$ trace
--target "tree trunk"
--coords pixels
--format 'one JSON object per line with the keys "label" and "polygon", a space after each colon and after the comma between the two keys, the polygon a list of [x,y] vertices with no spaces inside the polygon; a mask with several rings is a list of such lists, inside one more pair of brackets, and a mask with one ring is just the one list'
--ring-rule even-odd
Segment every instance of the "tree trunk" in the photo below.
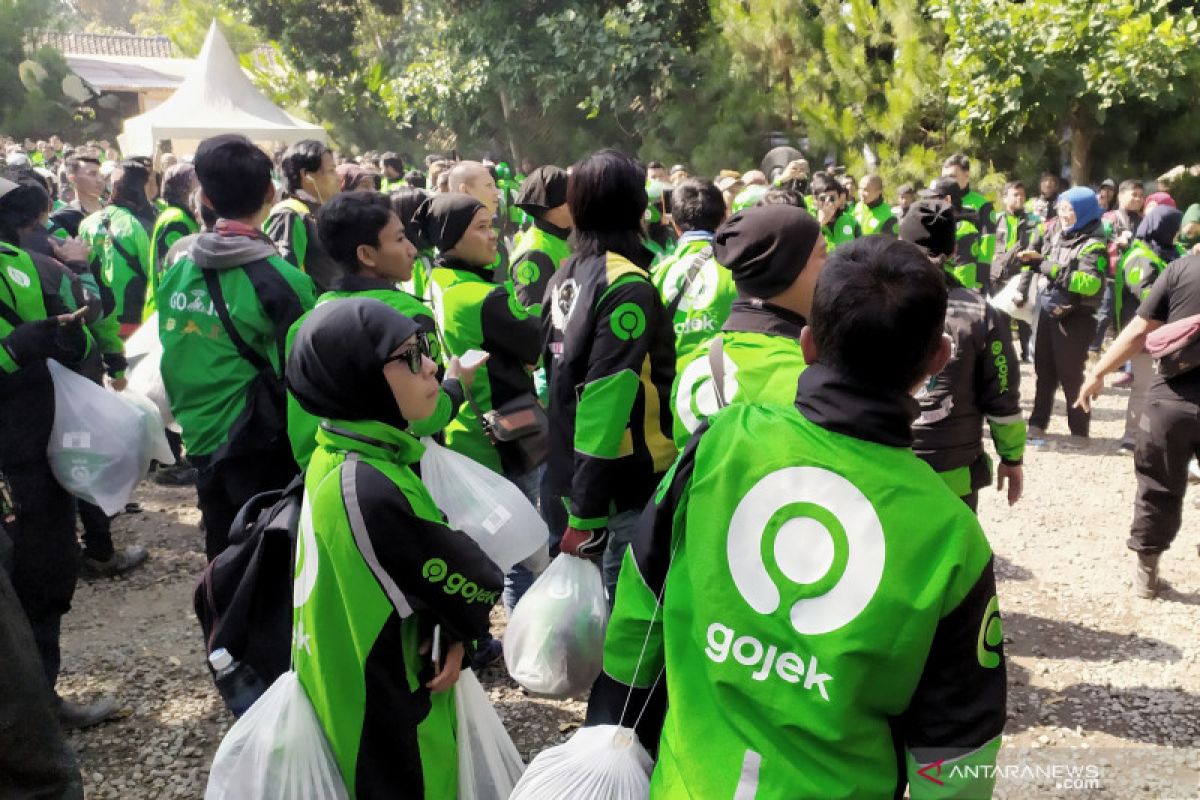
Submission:
{"label": "tree trunk", "polygon": [[1077,186],[1088,185],[1090,181],[1091,155],[1093,140],[1091,119],[1077,108],[1072,115],[1070,124],[1071,138],[1070,144],[1071,178],[1072,184]]}
{"label": "tree trunk", "polygon": [[510,102],[506,88],[500,88],[498,92],[503,116],[505,124],[505,129],[513,165],[515,166],[521,164],[521,154],[518,152],[513,133],[513,124],[510,118]]}

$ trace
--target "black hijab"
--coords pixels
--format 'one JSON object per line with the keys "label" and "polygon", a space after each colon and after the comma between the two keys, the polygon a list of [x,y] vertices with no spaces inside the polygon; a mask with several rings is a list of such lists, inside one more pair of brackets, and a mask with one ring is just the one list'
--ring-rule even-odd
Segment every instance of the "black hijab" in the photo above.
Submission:
{"label": "black hijab", "polygon": [[459,193],[443,193],[432,196],[419,207],[413,217],[413,223],[421,229],[427,241],[443,253],[455,246],[469,227],[479,209],[484,208],[483,204],[470,195]]}
{"label": "black hijab", "polygon": [[315,416],[328,419],[379,421],[400,429],[408,427],[383,373],[384,361],[401,345],[421,329],[417,323],[379,300],[368,298],[347,298],[322,303],[308,315],[296,335],[286,366],[286,385],[304,409]]}
{"label": "black hijab", "polygon": [[565,204],[567,200],[568,175],[563,169],[551,165],[540,167],[532,172],[522,183],[514,202],[515,206],[532,215],[536,215]]}

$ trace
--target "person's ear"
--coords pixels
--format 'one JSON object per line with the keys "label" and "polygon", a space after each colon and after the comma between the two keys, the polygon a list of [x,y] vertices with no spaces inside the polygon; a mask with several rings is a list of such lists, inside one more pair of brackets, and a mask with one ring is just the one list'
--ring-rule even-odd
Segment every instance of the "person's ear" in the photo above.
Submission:
{"label": "person's ear", "polygon": [[356,256],[360,263],[370,268],[376,268],[377,249],[367,244],[360,244],[356,249]]}
{"label": "person's ear", "polygon": [[814,338],[811,325],[805,325],[802,329],[800,335],[800,346],[806,364],[811,365],[815,363],[819,360],[819,350]]}
{"label": "person's ear", "polygon": [[945,368],[951,359],[953,352],[953,341],[949,335],[943,333],[940,338],[937,348],[923,372],[928,376],[935,376],[940,374]]}

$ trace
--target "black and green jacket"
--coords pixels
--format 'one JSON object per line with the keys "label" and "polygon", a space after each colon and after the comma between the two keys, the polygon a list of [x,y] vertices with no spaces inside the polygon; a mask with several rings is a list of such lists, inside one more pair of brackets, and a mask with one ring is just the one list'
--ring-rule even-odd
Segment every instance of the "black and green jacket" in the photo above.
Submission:
{"label": "black and green jacket", "polygon": [[822,231],[825,237],[828,249],[831,251],[840,245],[858,238],[862,235],[862,231],[853,213],[849,211],[844,211],[829,225],[822,226]]}
{"label": "black and green jacket", "polygon": [[1027,270],[1031,280],[1033,269],[1050,279],[1050,285],[1042,296],[1042,304],[1058,317],[1066,313],[1091,313],[1100,305],[1103,286],[1109,268],[1108,251],[1104,240],[1101,220],[1097,219],[1080,229],[1067,232],[1057,226],[1043,244],[1041,262]]}
{"label": "black and green jacket", "polygon": [[582,529],[602,528],[612,513],[642,508],[674,456],[670,394],[675,371],[674,336],[670,320],[646,269],[612,252],[601,256],[572,257],[557,271],[548,288],[542,316],[544,355],[550,398],[550,445],[546,477],[551,491],[567,500],[570,526]]}
{"label": "black and green jacket", "polygon": [[1044,235],[1044,226],[1039,216],[1029,212],[1014,214],[1004,212],[999,216],[995,237],[994,253],[991,261],[990,280],[992,292],[998,291],[1004,284],[1021,271],[1022,263],[1018,257],[1020,252],[1027,250],[1040,251]]}
{"label": "black and green jacket", "polygon": [[986,196],[972,189],[968,185],[962,200],[962,207],[974,215],[974,222],[980,233],[980,255],[985,266],[990,265],[992,257],[995,251],[998,220],[993,204]]}
{"label": "black and green jacket", "polygon": [[274,243],[284,260],[309,275],[319,292],[328,291],[342,270],[325,251],[316,232],[316,216],[322,204],[302,189],[287,195],[284,200],[274,206],[264,223],[263,230]]}
{"label": "black and green jacket", "polygon": [[462,355],[470,350],[482,350],[491,354],[489,359],[477,372],[467,395],[467,403],[445,429],[447,446],[502,474],[511,474],[511,468],[504,463],[504,452],[496,448],[484,432],[479,415],[525,395],[534,394],[534,384],[529,369],[538,362],[540,338],[537,318],[528,315],[507,287],[490,282],[492,266],[475,267],[443,255],[439,257],[431,276],[431,290],[436,323],[444,338],[445,358]]}
{"label": "black and green jacket", "polygon": [[1026,440],[1026,425],[1021,413],[1019,389],[1020,372],[1013,348],[1009,320],[991,306],[980,293],[966,289],[948,272],[949,300],[944,330],[954,342],[950,361],[941,373],[931,378],[916,396],[922,413],[913,425],[913,452],[932,466],[958,496],[965,496],[991,482],[990,466],[983,450],[981,431],[986,418],[999,457],[1006,464],[1021,464]]}
{"label": "black and green jacket", "polygon": [[531,315],[540,317],[545,290],[553,274],[572,253],[567,240],[571,230],[560,228],[537,218],[533,225],[518,235],[513,252],[510,273],[517,299]]}
{"label": "black and green jacket", "polygon": [[[69,312],[60,295],[57,286],[46,286],[27,252],[5,243],[0,243],[0,376],[15,373],[27,364],[18,362],[8,344],[9,337],[21,327]],[[44,357],[52,357],[69,367],[74,367],[84,356],[87,345],[86,335],[81,326],[60,326],[45,344]]]}
{"label": "black and green jacket", "polygon": [[898,236],[898,222],[890,207],[881,197],[872,206],[860,201],[854,206],[854,215],[860,227],[862,235],[884,234],[892,236]]}
{"label": "black and green jacket", "polygon": [[449,527],[416,472],[424,448],[415,437],[381,422],[329,420],[317,434],[317,447],[305,477],[304,507],[296,543],[293,656],[295,670],[328,741],[350,797],[448,800],[458,796],[455,689],[432,695],[425,685],[436,674],[431,655],[424,647],[440,624],[444,642],[469,644],[487,634],[490,611],[503,587],[503,574],[468,536]]}
{"label": "black and green jacket", "polygon": [[1114,313],[1118,330],[1130,322],[1135,315],[1138,307],[1147,297],[1154,282],[1169,264],[1161,257],[1144,240],[1134,239],[1118,262],[1114,279]]}

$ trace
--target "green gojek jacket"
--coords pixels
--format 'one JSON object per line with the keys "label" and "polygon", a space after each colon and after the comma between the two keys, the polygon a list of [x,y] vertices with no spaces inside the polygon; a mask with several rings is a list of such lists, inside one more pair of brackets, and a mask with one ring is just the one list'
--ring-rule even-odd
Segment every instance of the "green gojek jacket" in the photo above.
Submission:
{"label": "green gojek jacket", "polygon": [[[433,361],[442,366],[440,347],[441,337],[429,308],[411,295],[397,288],[387,280],[358,275],[347,275],[336,281],[334,290],[317,297],[316,305],[351,297],[366,297],[379,300],[417,322],[427,336]],[[321,420],[305,411],[289,391],[287,399],[288,434],[294,456],[302,471],[306,468],[316,445],[316,434]],[[410,423],[410,430],[414,436],[420,437],[434,434],[444,429],[458,412],[464,398],[462,384],[456,378],[443,382],[435,411],[429,418]],[[291,326],[287,336],[286,350],[290,355],[295,337],[308,314],[306,313]]]}
{"label": "green gojek jacket", "polygon": [[445,429],[446,446],[501,474],[508,472],[501,456],[484,431],[479,415],[525,395],[534,394],[534,384],[528,368],[537,364],[540,352],[540,331],[537,318],[529,316],[508,287],[491,282],[491,266],[473,267],[463,262],[441,256],[431,275],[432,304],[437,327],[444,339],[444,358],[462,355],[470,350],[482,350],[491,354],[489,359],[477,372],[467,395],[467,402]]}
{"label": "green gojek jacket", "polygon": [[150,258],[153,268],[149,274],[149,288],[146,295],[144,318],[148,318],[157,310],[156,299],[158,280],[164,269],[164,258],[172,246],[181,238],[199,232],[199,225],[187,210],[169,205],[157,218],[151,235],[150,250]]}
{"label": "green gojek jacket", "polygon": [[680,449],[707,418],[716,413],[723,405],[717,395],[713,369],[716,340],[720,340],[723,372],[722,393],[725,405],[740,403],[789,406],[794,403],[796,381],[807,365],[799,344],[800,333],[806,322],[800,315],[758,299],[739,299],[734,302],[731,314],[718,336],[677,363],[676,379],[672,391],[672,410],[674,417],[674,441]]}
{"label": "green gojek jacket", "polygon": [[270,364],[277,376],[282,376],[287,333],[294,322],[315,304],[312,280],[281,258],[269,242],[256,237],[200,233],[189,249],[162,275],[158,292],[159,332],[163,348],[162,378],[187,450],[194,455],[219,457],[237,423],[247,410],[247,391],[259,373],[253,364],[241,357],[216,313],[204,275],[211,270],[218,280],[232,322],[242,339]]}
{"label": "green gojek jacket", "polygon": [[1119,330],[1132,320],[1138,306],[1148,295],[1156,279],[1169,264],[1142,240],[1134,239],[1121,257],[1116,267],[1114,279],[1114,317]]}
{"label": "green gojek jacket", "polygon": [[1102,221],[1098,219],[1077,230],[1063,231],[1059,225],[1043,244],[1044,259],[1036,266],[1037,271],[1050,279],[1050,284],[1043,296],[1043,301],[1058,306],[1071,307],[1073,313],[1092,313],[1100,304],[1104,281],[1109,273],[1109,258],[1106,244],[1103,237]]}
{"label": "green gojek jacket", "polygon": [[814,364],[799,379],[795,409],[736,404],[714,416],[692,440],[660,486],[625,555],[605,644],[604,670],[591,694],[587,723],[633,722],[647,708],[636,727],[643,744],[658,750],[649,798],[736,797],[776,800],[902,797],[906,786],[912,798],[991,798],[994,764],[1006,718],[1006,676],[991,549],[974,515],[908,447],[914,404],[905,394],[885,394]]}
{"label": "green gojek jacket", "polygon": [[[24,365],[17,363],[5,343],[6,339],[18,328],[27,323],[39,322],[53,316],[68,313],[68,309],[59,295],[57,287],[44,286],[28,252],[0,241],[0,375],[15,373]],[[73,367],[85,356],[88,344],[86,334],[81,326],[67,326],[59,329],[56,336],[57,353],[54,357],[63,362],[64,366]]]}
{"label": "green gojek jacket", "polygon": [[434,267],[435,259],[435,252],[433,248],[418,250],[418,255],[413,265],[413,272],[410,280],[401,283],[401,289],[427,305],[431,302],[430,276]]}
{"label": "green gojek jacket", "polygon": [[516,298],[531,316],[540,317],[545,290],[554,273],[572,253],[567,240],[571,230],[558,227],[539,219],[535,219],[533,225],[518,234],[512,255],[510,275]]}
{"label": "green gojek jacket", "polygon": [[641,509],[677,452],[671,437],[670,390],[675,375],[674,339],[666,311],[644,268],[611,251],[602,255],[572,256],[554,276],[548,289],[542,317],[545,368],[548,382],[550,429],[548,440],[546,488],[566,503],[569,525],[583,531],[604,527],[613,513]]}
{"label": "green gojek jacket", "polygon": [[996,243],[995,239],[998,223],[998,217],[995,211],[993,203],[984,195],[968,187],[962,199],[963,208],[974,213],[976,226],[980,233],[980,254],[985,263],[990,264],[994,255]]}
{"label": "green gojek jacket", "polygon": [[430,655],[420,653],[438,623],[442,626],[444,654],[449,642],[471,643],[487,634],[489,615],[503,585],[502,573],[467,535],[451,529],[413,469],[425,449],[415,437],[380,422],[327,421],[317,435],[317,447],[306,474],[295,567],[293,656],[295,669],[325,733],[351,798],[420,798],[426,800],[457,800],[456,690],[433,694],[424,686],[435,675]]}
{"label": "green gojek jacket", "polygon": [[840,245],[858,238],[863,235],[858,222],[850,211],[843,211],[830,225],[822,226],[822,232],[825,237],[829,252]]}
{"label": "green gojek jacket", "polygon": [[898,222],[890,207],[881,197],[872,206],[860,201],[856,204],[853,212],[863,235],[883,234],[897,236]]}
{"label": "green gojek jacket", "polygon": [[985,260],[980,231],[968,215],[960,213],[956,223],[956,246],[952,273],[960,284],[969,289],[985,292],[990,283],[991,263],[990,256]]}
{"label": "green gojek jacket", "polygon": [[316,231],[316,216],[321,206],[318,200],[302,190],[290,194],[274,206],[263,224],[263,230],[275,244],[280,256],[286,261],[311,277],[319,292],[327,291],[342,271],[322,246]]}
{"label": "green gojek jacket", "polygon": [[718,333],[728,317],[737,293],[729,270],[718,264],[714,259],[711,234],[685,233],[672,255],[654,266],[651,273],[651,280],[668,310],[674,308],[672,323],[675,336],[676,358],[678,363],[709,341]]}
{"label": "green gojek jacket", "polygon": [[109,206],[89,216],[80,224],[79,238],[91,248],[90,260],[98,276],[106,310],[111,306],[110,315],[116,325],[136,325],[141,323],[152,266],[149,235],[137,217],[129,210],[119,206]]}

